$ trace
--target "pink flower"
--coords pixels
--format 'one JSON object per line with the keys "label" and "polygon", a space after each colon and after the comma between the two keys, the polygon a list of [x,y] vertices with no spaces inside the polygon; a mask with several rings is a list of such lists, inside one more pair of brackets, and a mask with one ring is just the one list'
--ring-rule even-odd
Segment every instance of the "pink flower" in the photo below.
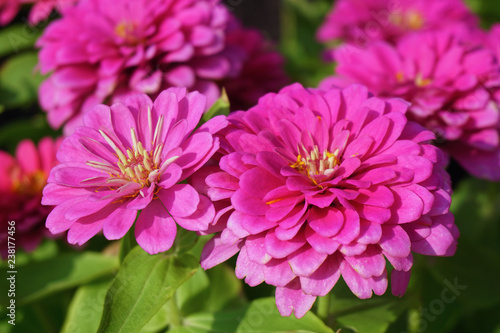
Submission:
{"label": "pink flower", "polygon": [[327,295],[341,275],[355,295],[362,298],[383,294],[388,284],[386,259],[393,265],[392,290],[397,296],[404,293],[409,279],[413,252],[426,255],[449,256],[455,252],[458,233],[453,216],[449,211],[451,190],[449,177],[444,170],[445,160],[441,151],[430,143],[435,134],[408,120],[405,116],[408,104],[400,99],[382,100],[371,96],[363,85],[353,85],[344,90],[332,89],[327,91],[306,89],[296,83],[275,94],[269,94],[259,100],[259,104],[246,112],[235,112],[228,117],[230,125],[221,134],[220,166],[207,167],[194,177],[193,183],[214,201],[218,212],[209,231],[220,231],[204,248],[201,259],[202,267],[208,269],[237,254],[236,274],[252,287],[263,282],[276,286],[276,303],[281,314],[302,317],[311,307],[316,297]]}
{"label": "pink flower", "polygon": [[15,17],[19,11],[20,9],[20,5],[19,0],[0,0],[0,26],[3,26],[9,24]]}
{"label": "pink flower", "polygon": [[237,74],[242,61],[225,55],[225,31],[229,13],[217,0],[142,0],[138,1],[118,0],[82,0],[75,6],[64,11],[62,18],[50,24],[37,44],[40,48],[40,66],[42,73],[54,72],[42,85],[40,91],[40,103],[48,113],[49,122],[55,129],[68,122],[64,131],[68,134],[81,123],[82,115],[96,104],[123,99],[130,94],[145,93],[155,98],[162,90],[171,87],[185,87],[192,91],[199,91],[208,97],[208,107],[220,96],[220,90],[217,81]]}
{"label": "pink flower", "polygon": [[247,109],[257,103],[259,98],[270,92],[277,92],[286,85],[290,81],[284,71],[284,64],[285,60],[281,54],[273,49],[272,44],[265,40],[260,32],[254,29],[245,29],[234,19],[227,31],[227,52],[234,56],[243,57],[244,61],[241,71],[237,77],[226,79],[222,83],[227,92],[231,106],[231,111]]}
{"label": "pink flower", "polygon": [[[30,252],[36,248],[44,236],[44,222],[52,207],[45,207],[41,205],[42,190],[46,183],[51,168],[57,164],[56,153],[62,139],[54,140],[47,137],[40,140],[37,148],[31,140],[22,140],[17,147],[15,157],[0,151],[0,248],[2,258],[7,258],[8,236],[12,236],[15,240],[15,244]],[[15,235],[8,235],[8,221],[15,221]]]}
{"label": "pink flower", "polygon": [[346,46],[342,57],[339,52],[337,72],[341,77],[327,79],[322,83],[321,87],[345,86],[352,82],[364,83],[378,97],[400,97],[412,103],[408,115],[411,119],[436,132],[439,140],[444,141],[441,146],[474,176],[494,180],[500,180],[500,141],[499,137],[500,123],[499,103],[500,99],[500,67],[495,56],[489,49],[476,45],[476,39],[469,39],[468,35],[454,29],[445,31],[421,33],[409,36],[399,41],[396,46],[381,42],[375,43],[364,50]]}
{"label": "pink flower", "polygon": [[18,13],[22,4],[32,4],[33,6],[30,11],[28,21],[31,25],[35,25],[44,20],[48,19],[53,10],[55,9],[60,12],[77,2],[79,0],[0,0],[0,25],[6,25],[11,22]]}
{"label": "pink flower", "polygon": [[86,113],[83,120],[84,126],[80,127],[64,141],[57,156],[61,164],[53,169],[44,190],[42,204],[56,206],[47,219],[46,226],[53,234],[68,230],[68,243],[81,245],[102,230],[107,240],[121,239],[135,222],[135,236],[139,245],[147,252],[153,254],[168,250],[172,245],[176,235],[176,223],[187,230],[205,230],[214,217],[213,205],[206,196],[198,194],[191,185],[181,183],[208,160],[219,147],[219,140],[211,135],[226,125],[225,117],[217,117],[194,131],[205,109],[207,99],[197,92],[187,94],[185,88],[170,88],[160,94],[154,103],[145,95],[132,96],[111,106],[99,105]]}
{"label": "pink flower", "polygon": [[383,40],[393,43],[410,32],[418,30],[435,30],[448,27],[458,23],[465,23],[472,27],[477,27],[478,19],[466,6],[462,0],[401,0],[397,1],[387,0],[338,0],[319,30],[317,36],[320,41],[325,42],[338,39],[362,48],[377,40]]}

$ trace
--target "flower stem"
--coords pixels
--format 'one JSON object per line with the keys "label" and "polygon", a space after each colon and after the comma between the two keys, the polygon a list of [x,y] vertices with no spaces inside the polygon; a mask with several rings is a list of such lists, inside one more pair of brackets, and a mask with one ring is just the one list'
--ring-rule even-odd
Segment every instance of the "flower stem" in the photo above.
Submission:
{"label": "flower stem", "polygon": [[182,316],[180,311],[177,305],[177,301],[176,294],[175,292],[171,299],[167,302],[168,311],[168,315],[170,326],[170,328],[179,327],[182,325]]}

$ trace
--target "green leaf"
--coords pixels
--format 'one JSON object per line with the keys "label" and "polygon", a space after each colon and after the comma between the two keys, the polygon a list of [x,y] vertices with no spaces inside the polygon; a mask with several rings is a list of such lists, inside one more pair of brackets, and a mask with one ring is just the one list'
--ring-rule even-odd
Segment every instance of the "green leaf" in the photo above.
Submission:
{"label": "green leaf", "polygon": [[105,305],[98,332],[111,332],[116,333],[139,332],[174,294],[177,288],[193,275],[199,266],[197,259],[190,255],[175,256],[166,254],[150,255],[137,245],[127,256],[123,262],[121,268],[107,292]]}
{"label": "green leaf", "polygon": [[61,332],[64,333],[72,333],[76,332],[81,333],[95,333],[98,328],[104,304],[106,292],[110,285],[111,281],[107,279],[107,281],[98,282],[82,286],[76,292],[72,300]]}
{"label": "green leaf", "polygon": [[[268,332],[299,332],[330,333],[334,332],[311,312],[307,313],[303,318],[298,319],[293,316],[289,317],[282,317],[279,313],[276,307],[274,298],[266,298],[256,300],[240,310],[228,312],[221,312],[214,314],[203,313],[190,316],[184,319],[184,324],[185,330],[171,330],[176,333],[193,332],[191,333],[206,332],[222,333],[231,332],[241,333]],[[188,328],[193,330],[187,330]]]}
{"label": "green leaf", "polygon": [[365,333],[384,333],[390,325],[392,323],[403,313],[406,308],[398,299],[394,298],[393,300],[387,299],[379,300],[381,299],[373,298],[375,299],[342,301],[334,300],[343,309],[335,313],[335,311],[332,315],[340,325],[354,330],[354,332]]}
{"label": "green leaf", "polygon": [[24,117],[20,120],[9,122],[0,127],[0,146],[6,149],[13,154],[19,142],[24,139],[30,139],[37,143],[42,138],[46,136],[54,136],[54,132],[47,123],[45,115],[39,114],[31,118]]}
{"label": "green leaf", "polygon": [[345,282],[341,280],[336,285],[332,292],[324,297],[330,297],[327,323],[336,322],[342,328],[347,328],[355,332],[362,333],[381,333],[385,332],[391,324],[397,320],[400,315],[408,309],[410,300],[406,298],[401,299],[392,295],[382,296],[373,296],[372,298],[363,300],[358,298],[350,291]]}
{"label": "green leaf", "polygon": [[210,312],[212,313],[236,308],[240,308],[244,306],[246,302],[242,296],[242,282],[234,275],[234,269],[229,268],[227,265],[221,264],[205,272],[201,267],[192,278],[182,285],[177,291],[177,304],[184,316],[198,312]]}
{"label": "green leaf", "polygon": [[38,94],[38,88],[44,78],[40,74],[36,72],[35,67],[38,62],[38,58],[37,53],[28,52],[8,59],[0,69],[0,104],[7,108],[14,108],[36,103]]}
{"label": "green leaf", "polygon": [[42,29],[37,30],[34,31],[35,28],[30,27],[26,24],[17,24],[4,27],[0,30],[0,57],[16,53],[25,50],[32,48],[35,42],[41,34]]}
{"label": "green leaf", "polygon": [[164,330],[170,322],[170,318],[169,316],[171,308],[170,302],[174,299],[172,299],[163,305],[160,309],[151,319],[140,331],[142,333],[155,333],[161,331],[159,330],[165,331]]}
{"label": "green leaf", "polygon": [[230,106],[228,97],[225,90],[223,90],[221,96],[213,105],[203,116],[200,123],[204,123],[218,115],[228,115],[230,111]]}
{"label": "green leaf", "polygon": [[[16,302],[21,305],[27,303],[35,301],[53,293],[87,283],[103,276],[108,275],[117,269],[118,265],[117,258],[105,256],[99,253],[87,252],[81,253],[68,253],[60,255],[44,261],[32,262],[17,267],[16,283],[17,287],[16,294]],[[0,295],[2,303],[7,295],[3,293]]]}

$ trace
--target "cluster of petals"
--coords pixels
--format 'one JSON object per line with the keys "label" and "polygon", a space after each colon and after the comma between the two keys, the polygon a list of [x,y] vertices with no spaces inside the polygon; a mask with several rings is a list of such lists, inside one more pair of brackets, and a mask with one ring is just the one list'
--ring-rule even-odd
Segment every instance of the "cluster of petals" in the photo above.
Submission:
{"label": "cluster of petals", "polygon": [[409,280],[413,252],[432,256],[449,256],[455,252],[458,231],[450,211],[450,178],[444,170],[446,160],[441,150],[429,143],[435,138],[433,133],[406,118],[408,103],[399,99],[383,100],[372,96],[364,86],[352,85],[345,89],[313,90],[294,83],[277,93],[264,96],[257,105],[246,112],[235,112],[228,116],[229,125],[217,135],[222,139],[218,165],[204,167],[192,177],[193,185],[213,201],[217,212],[214,221],[206,231],[218,233],[205,245],[201,259],[202,268],[208,269],[237,254],[236,275],[252,287],[263,282],[276,286],[276,303],[281,315],[302,317],[311,307],[317,296],[324,296],[332,289],[341,275],[355,295],[363,299],[384,293],[388,285],[386,259],[393,265],[391,278],[392,292],[401,296],[405,291]]}
{"label": "cluster of petals", "polygon": [[55,8],[60,12],[64,11],[64,9],[76,3],[79,0],[0,0],[0,25],[6,25],[11,22],[18,13],[22,5],[27,4],[32,5],[28,18],[28,22],[32,25],[36,25],[42,21],[48,19]]}
{"label": "cluster of petals", "polygon": [[436,30],[453,25],[457,23],[466,24],[471,27],[477,27],[478,18],[470,11],[462,0],[400,0],[396,1],[390,0],[340,0],[335,2],[334,7],[317,33],[317,38],[323,42],[338,40],[363,48],[372,42],[382,40],[393,43],[410,32]]}
{"label": "cluster of petals", "polygon": [[187,93],[186,88],[170,88],[160,94],[154,102],[146,95],[129,96],[122,102],[118,102],[110,106],[98,105],[86,113],[83,120],[84,124],[63,142],[57,156],[60,164],[52,169],[42,197],[42,204],[56,206],[47,218],[46,226],[54,235],[68,230],[68,243],[81,245],[101,231],[108,240],[121,239],[135,223],[134,231],[137,242],[147,253],[154,254],[168,250],[174,242],[178,225],[189,230],[206,230],[216,214],[212,204],[206,196],[198,194],[191,185],[184,182],[191,174],[202,166],[219,148],[219,139],[213,137],[214,133],[227,124],[223,116],[214,118],[195,130],[206,107],[206,97],[197,92]]}
{"label": "cluster of petals", "polygon": [[274,45],[265,39],[258,30],[244,28],[237,20],[233,20],[228,26],[226,38],[227,48],[227,52],[234,54],[240,54],[243,60],[242,68],[237,77],[226,79],[221,83],[225,88],[229,98],[232,111],[239,110],[245,110],[257,104],[259,98],[270,92],[277,92],[291,81],[284,71],[284,65],[285,61],[282,55],[274,49]]}
{"label": "cluster of petals", "polygon": [[434,131],[438,137],[437,142],[470,173],[477,177],[500,181],[500,113],[499,109],[500,93],[500,67],[494,52],[488,47],[483,47],[470,38],[471,34],[465,29],[446,29],[440,31],[412,34],[402,39],[394,46],[384,42],[376,42],[362,51],[351,46],[351,51],[338,58],[337,77],[328,78],[321,85],[322,87],[339,86],[346,86],[352,82],[358,82],[365,85],[378,97],[399,97],[411,102],[409,118]]}
{"label": "cluster of petals", "polygon": [[57,164],[56,153],[62,139],[55,140],[47,136],[38,142],[38,147],[29,139],[19,142],[14,156],[0,150],[0,223],[1,227],[0,236],[0,247],[2,259],[7,256],[8,240],[8,221],[15,221],[15,233],[13,237],[16,241],[16,245],[29,252],[36,248],[45,235],[45,220],[52,208],[41,205],[42,190],[46,183],[51,169]]}
{"label": "cluster of petals", "polygon": [[209,106],[220,96],[220,86],[215,82],[237,75],[242,59],[225,51],[225,30],[231,13],[217,0],[81,0],[74,6],[66,9],[60,19],[51,23],[37,43],[40,48],[40,67],[42,74],[53,72],[42,84],[39,92],[42,108],[48,112],[48,119],[51,126],[58,128],[66,122],[65,133],[69,134],[81,123],[83,114],[97,104],[118,101],[132,94],[143,93],[155,98],[161,91],[171,87],[185,87],[192,91],[198,91],[207,96]]}

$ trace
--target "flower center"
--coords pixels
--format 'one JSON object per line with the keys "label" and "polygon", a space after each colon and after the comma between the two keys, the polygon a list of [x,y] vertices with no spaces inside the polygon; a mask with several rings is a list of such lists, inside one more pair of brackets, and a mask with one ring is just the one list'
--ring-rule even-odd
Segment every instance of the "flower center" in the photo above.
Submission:
{"label": "flower center", "polygon": [[290,167],[298,170],[302,174],[309,178],[316,185],[326,180],[332,179],[339,161],[338,157],[341,150],[337,149],[332,153],[325,149],[321,154],[317,145],[312,149],[309,153],[304,148],[302,154],[299,152],[296,163],[290,164]]}
{"label": "flower center", "polygon": [[413,30],[418,30],[422,28],[424,23],[424,21],[423,17],[419,12],[415,11],[411,11],[407,14],[406,19],[406,23],[409,28]]}
{"label": "flower center", "polygon": [[[100,134],[108,144],[114,151],[115,155],[118,159],[115,166],[100,162],[94,161],[88,161],[86,164],[104,171],[110,175],[110,178],[106,180],[106,184],[110,187],[117,190],[123,186],[134,182],[141,185],[141,189],[149,186],[158,181],[163,170],[170,164],[176,160],[179,156],[174,156],[162,162],[162,153],[164,145],[160,142],[164,119],[163,116],[160,116],[155,128],[153,136],[150,138],[152,146],[150,151],[146,150],[138,138],[134,128],[130,129],[132,147],[125,150],[120,149],[115,141],[109,133],[104,128],[99,130]],[[150,132],[148,133],[153,133],[151,110],[148,108],[148,120]]]}
{"label": "flower center", "polygon": [[13,179],[13,183],[12,188],[14,193],[25,195],[34,195],[41,194],[43,189],[46,184],[47,179],[47,175],[43,171],[39,170],[31,174],[27,175],[21,175],[21,170],[17,168],[12,171],[11,175],[11,179]]}
{"label": "flower center", "polygon": [[128,44],[132,45],[136,45],[140,43],[141,42],[141,38],[142,37],[138,36],[137,29],[137,24],[132,22],[124,21],[122,21],[122,22],[115,26],[115,34],[126,41]]}
{"label": "flower center", "polygon": [[402,14],[403,13],[392,13],[389,19],[394,25],[398,26],[412,30],[419,30],[423,27],[424,23],[424,19],[422,15],[418,12],[414,10],[411,10],[406,13]]}

